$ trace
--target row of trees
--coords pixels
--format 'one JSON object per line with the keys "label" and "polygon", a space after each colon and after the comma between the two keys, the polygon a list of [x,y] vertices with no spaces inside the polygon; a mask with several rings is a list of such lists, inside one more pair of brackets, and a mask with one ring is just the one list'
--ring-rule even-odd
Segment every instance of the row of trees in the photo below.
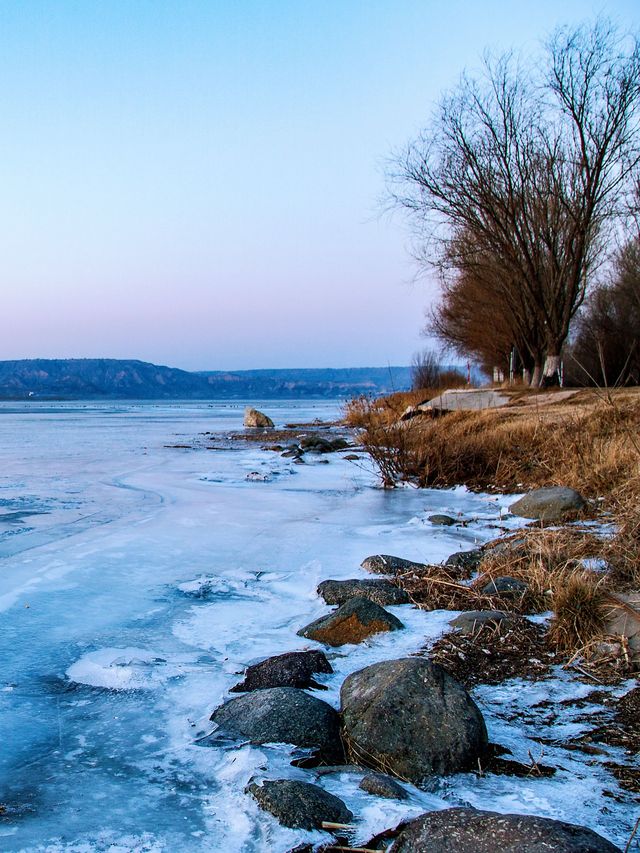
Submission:
{"label": "row of trees", "polygon": [[[514,349],[533,385],[555,380],[563,351],[578,310],[602,273],[612,245],[623,235],[639,197],[637,190],[640,161],[640,45],[637,38],[621,36],[613,26],[600,20],[593,28],[560,29],[546,45],[542,62],[525,62],[510,54],[486,60],[481,78],[463,77],[456,89],[443,97],[426,130],[394,159],[389,177],[393,202],[408,212],[414,227],[419,261],[440,271],[443,297],[430,318],[430,330],[462,355],[474,354],[484,365],[506,367]],[[589,303],[588,315],[604,329],[610,288],[602,287]]]}

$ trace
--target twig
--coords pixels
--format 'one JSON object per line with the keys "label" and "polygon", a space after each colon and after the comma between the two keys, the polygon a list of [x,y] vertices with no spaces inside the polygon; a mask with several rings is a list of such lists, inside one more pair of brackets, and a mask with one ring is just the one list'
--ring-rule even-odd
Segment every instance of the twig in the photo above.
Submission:
{"label": "twig", "polygon": [[567,664],[564,668],[572,668],[579,672],[586,677],[590,678],[599,684],[603,685],[605,683],[592,673],[589,672],[575,663],[571,664]]}
{"label": "twig", "polygon": [[624,853],[628,853],[631,848],[631,844],[640,826],[640,816],[636,821],[630,836],[628,840],[624,849]]}

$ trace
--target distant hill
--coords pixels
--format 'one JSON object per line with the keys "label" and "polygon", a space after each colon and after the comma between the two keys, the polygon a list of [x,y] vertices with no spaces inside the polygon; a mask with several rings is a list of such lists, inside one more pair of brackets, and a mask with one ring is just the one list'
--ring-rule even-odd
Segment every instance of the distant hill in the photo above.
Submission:
{"label": "distant hill", "polygon": [[333,397],[347,397],[359,394],[379,394],[408,388],[411,384],[410,367],[322,369],[295,369],[191,372],[134,360],[104,359],[35,359],[31,360],[0,361],[0,399],[223,399]]}

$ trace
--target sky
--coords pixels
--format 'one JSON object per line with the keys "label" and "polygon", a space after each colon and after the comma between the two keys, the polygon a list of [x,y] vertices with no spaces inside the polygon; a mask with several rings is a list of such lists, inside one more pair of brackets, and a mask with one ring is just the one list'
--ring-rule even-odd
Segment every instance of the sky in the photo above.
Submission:
{"label": "sky", "polygon": [[3,288],[0,359],[91,357],[135,358],[192,370],[403,365],[429,343],[421,335],[425,309],[437,295],[437,283],[428,274],[418,277],[403,216],[384,214],[385,162],[423,127],[441,92],[454,85],[463,70],[477,68],[484,49],[533,51],[557,25],[574,24],[604,13],[626,29],[640,28],[639,0],[537,0],[535,4],[475,0],[135,0],[0,0],[0,220]]}

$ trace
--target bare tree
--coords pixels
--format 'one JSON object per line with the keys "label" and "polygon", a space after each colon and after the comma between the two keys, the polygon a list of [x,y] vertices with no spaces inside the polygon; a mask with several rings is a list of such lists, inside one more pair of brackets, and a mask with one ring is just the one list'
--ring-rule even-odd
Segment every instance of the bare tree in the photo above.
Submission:
{"label": "bare tree", "polygon": [[393,201],[408,211],[420,234],[422,261],[437,265],[444,274],[470,274],[469,244],[475,257],[476,278],[489,279],[482,265],[500,272],[491,282],[500,304],[522,330],[528,325],[544,335],[543,350],[535,356],[534,383],[542,372],[548,381],[556,374],[572,319],[584,298],[587,285],[631,187],[640,161],[638,138],[638,108],[640,104],[640,46],[636,38],[624,40],[611,25],[601,21],[589,29],[559,30],[546,46],[546,73],[540,74],[536,65],[519,63],[511,54],[485,62],[484,76],[479,80],[464,76],[456,89],[442,99],[429,127],[397,158],[390,176]]}
{"label": "bare tree", "polygon": [[441,368],[437,354],[431,350],[424,350],[424,351],[414,354],[411,367],[412,389],[415,390],[440,388]]}
{"label": "bare tree", "polygon": [[469,232],[461,232],[449,243],[449,251],[454,252],[453,263],[455,273],[443,277],[441,301],[432,309],[428,329],[459,354],[468,357],[469,352],[475,355],[489,374],[497,366],[506,374],[513,349],[518,354],[520,364],[530,376],[541,365],[544,346],[543,331],[524,299],[527,292],[512,280],[512,271],[504,267],[500,259],[481,250]]}
{"label": "bare tree", "polygon": [[577,323],[577,333],[570,351],[569,367],[571,379],[577,384],[602,383],[609,386],[620,384],[640,384],[640,235],[628,241],[616,255],[612,279],[602,284],[589,294]]}

